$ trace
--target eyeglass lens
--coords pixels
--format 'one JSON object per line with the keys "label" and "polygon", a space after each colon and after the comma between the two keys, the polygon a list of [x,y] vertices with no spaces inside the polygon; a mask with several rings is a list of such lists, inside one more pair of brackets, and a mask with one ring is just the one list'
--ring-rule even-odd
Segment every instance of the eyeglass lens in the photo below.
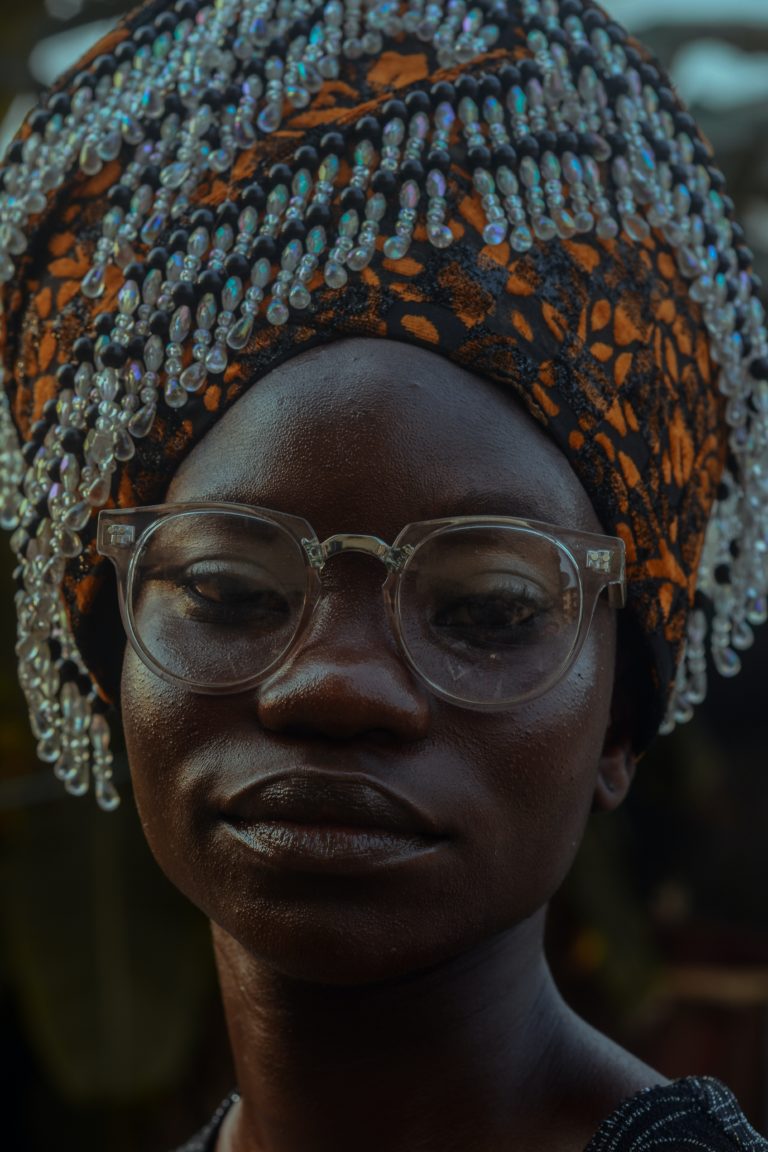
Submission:
{"label": "eyeglass lens", "polygon": [[[514,702],[550,682],[566,662],[578,636],[582,607],[578,572],[566,549],[539,533],[519,527],[480,525],[442,527],[417,545],[400,577],[395,604],[403,643],[415,668],[435,687],[466,703]],[[155,523],[142,541],[134,561],[130,603],[134,629],[142,646],[155,663],[175,677],[193,684],[223,687],[245,681],[272,666],[291,645],[301,622],[307,589],[307,560],[300,545],[283,526],[252,515],[198,510],[171,515]]]}

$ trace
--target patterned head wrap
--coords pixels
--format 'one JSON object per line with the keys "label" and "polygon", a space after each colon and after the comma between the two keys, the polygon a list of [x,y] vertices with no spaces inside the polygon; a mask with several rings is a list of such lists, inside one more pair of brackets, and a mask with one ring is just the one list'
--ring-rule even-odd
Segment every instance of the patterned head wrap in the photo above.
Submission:
{"label": "patterned head wrap", "polygon": [[647,644],[654,702],[640,739],[689,717],[706,692],[706,637],[718,671],[733,675],[754,624],[765,620],[768,345],[749,252],[707,145],[648,54],[589,0],[154,0],[130,16],[42,101],[7,155],[0,196],[0,270],[5,394],[0,409],[0,501],[18,559],[19,666],[41,755],[73,793],[85,792],[92,772],[101,806],[115,805],[105,707],[115,689],[109,671],[116,633],[105,627],[103,584],[112,573],[94,549],[96,509],[159,501],[185,454],[255,380],[299,351],[352,334],[404,340],[432,349],[508,388],[558,443],[588,492],[605,528],[626,543],[629,608]]}

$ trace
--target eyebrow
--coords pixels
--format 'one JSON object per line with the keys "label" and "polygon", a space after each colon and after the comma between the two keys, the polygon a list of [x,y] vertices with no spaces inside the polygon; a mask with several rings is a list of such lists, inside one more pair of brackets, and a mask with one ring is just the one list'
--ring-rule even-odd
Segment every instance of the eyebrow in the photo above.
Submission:
{"label": "eyebrow", "polygon": [[476,514],[508,516],[524,519],[547,520],[546,510],[539,501],[532,501],[529,491],[519,496],[494,490],[469,488],[457,500],[452,501],[448,515],[472,515]]}

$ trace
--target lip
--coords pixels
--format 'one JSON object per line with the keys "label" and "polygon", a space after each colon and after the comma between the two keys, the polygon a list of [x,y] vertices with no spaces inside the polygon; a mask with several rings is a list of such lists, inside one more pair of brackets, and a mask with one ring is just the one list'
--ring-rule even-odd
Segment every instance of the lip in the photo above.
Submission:
{"label": "lip", "polygon": [[232,834],[267,866],[295,871],[352,872],[379,868],[433,851],[444,838],[431,818],[410,800],[373,778],[357,773],[332,773],[316,771],[276,773],[244,788],[223,802],[220,813]]}

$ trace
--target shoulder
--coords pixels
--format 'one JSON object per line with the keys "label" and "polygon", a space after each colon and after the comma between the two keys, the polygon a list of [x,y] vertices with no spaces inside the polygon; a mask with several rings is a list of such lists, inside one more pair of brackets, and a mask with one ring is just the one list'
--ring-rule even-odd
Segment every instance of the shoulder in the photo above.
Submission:
{"label": "shoulder", "polygon": [[240,1095],[236,1092],[232,1092],[220,1105],[207,1125],[197,1134],[175,1152],[214,1152],[216,1141],[224,1120],[232,1106],[238,1101]]}
{"label": "shoulder", "polygon": [[584,1152],[686,1152],[768,1152],[768,1141],[754,1130],[747,1120],[732,1092],[718,1080],[708,1077],[686,1077],[666,1085],[647,1088],[624,1101],[601,1126]]}

